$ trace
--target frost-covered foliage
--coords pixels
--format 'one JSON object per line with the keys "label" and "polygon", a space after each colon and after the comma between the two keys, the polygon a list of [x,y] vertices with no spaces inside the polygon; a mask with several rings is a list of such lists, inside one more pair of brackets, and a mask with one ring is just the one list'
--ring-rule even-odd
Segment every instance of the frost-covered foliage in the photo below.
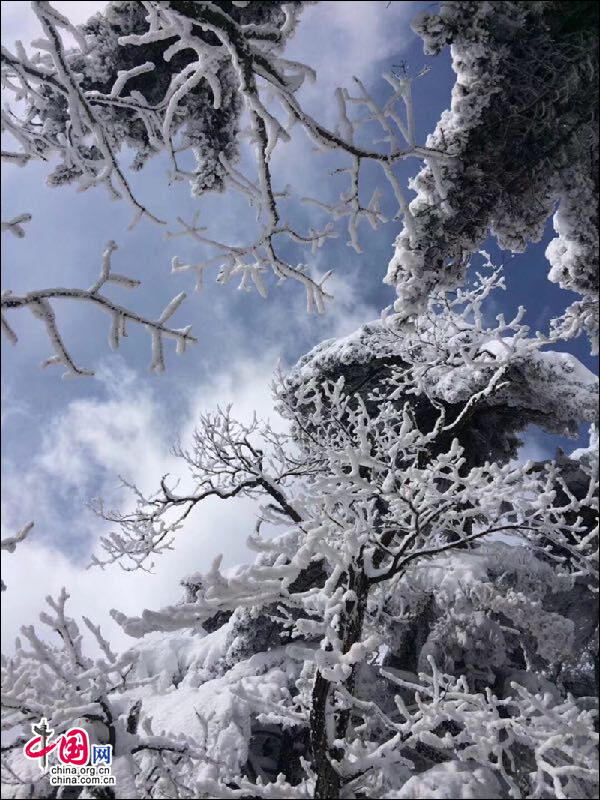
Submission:
{"label": "frost-covered foliage", "polygon": [[426,52],[433,55],[450,45],[456,78],[450,111],[445,111],[426,145],[454,157],[438,165],[437,172],[427,165],[412,182],[418,196],[410,204],[412,219],[399,236],[386,280],[398,289],[398,309],[409,315],[414,308],[422,308],[433,286],[452,288],[462,283],[471,254],[491,232],[504,249],[522,252],[529,242],[540,240],[546,221],[558,205],[553,224],[558,235],[547,248],[551,280],[582,295],[554,325],[564,335],[573,336],[585,330],[597,348],[598,324],[598,53],[597,4],[589,2],[443,2],[439,12],[420,15],[412,25],[423,38]]}
{"label": "frost-covered foliage", "polygon": [[451,554],[438,559],[425,570],[418,570],[406,576],[399,585],[397,596],[389,599],[385,613],[397,621],[388,641],[384,664],[415,672],[426,671],[429,657],[433,657],[437,665],[448,673],[465,676],[472,687],[482,689],[489,687],[501,692],[513,680],[527,683],[529,687],[548,688],[551,680],[578,695],[593,695],[595,691],[594,659],[597,646],[597,625],[594,596],[581,581],[559,574],[547,559],[532,558],[531,549],[497,542],[458,556]]}
{"label": "frost-covered foliage", "polygon": [[[524,546],[489,544],[437,556],[423,569],[411,570],[386,590],[385,601],[370,606],[365,624],[378,635],[379,645],[372,658],[358,665],[352,697],[353,711],[341,797],[569,798],[594,796],[595,786],[595,684],[588,663],[586,683],[568,684],[569,668],[554,661],[564,657],[565,647],[584,648],[598,633],[592,597],[578,598],[577,609],[565,614],[575,585]],[[54,630],[69,630],[59,648],[47,646],[30,627],[23,632],[34,646],[30,652],[21,647],[4,664],[3,720],[10,744],[4,752],[3,797],[51,797],[47,781],[20,754],[37,714],[51,715],[52,727],[59,731],[77,719],[97,740],[113,743],[117,797],[313,797],[314,789],[309,715],[318,635],[303,634],[304,658],[290,643],[276,607],[268,611],[240,610],[206,634],[211,624],[170,633],[150,634],[118,660],[92,662],[81,654],[80,636],[71,619],[47,619]],[[448,646],[453,658],[440,673],[432,647],[443,620],[459,620],[449,627]],[[485,661],[494,629],[507,642],[499,658]],[[532,665],[529,648],[535,637],[545,641],[547,658]],[[459,618],[470,613],[476,638],[465,637]],[[576,642],[576,617],[586,616],[587,629]],[[73,641],[81,665],[75,665],[64,642]],[[480,660],[473,674],[467,667],[475,662],[474,640]],[[489,671],[484,682],[479,666],[485,662]],[[322,582],[312,576],[307,585],[314,588]],[[338,706],[348,697],[341,685]]]}
{"label": "frost-covered foliage", "polygon": [[[235,161],[239,149],[240,117],[243,104],[231,57],[219,43],[238,32],[266,53],[279,50],[292,32],[301,3],[253,2],[244,4],[192,2],[142,3],[110,2],[83,25],[76,27],[46,3],[33,3],[47,39],[35,43],[42,51],[30,58],[19,43],[14,53],[3,48],[2,69],[5,85],[28,104],[24,113],[17,116],[3,111],[3,122],[24,149],[12,159],[36,159],[58,154],[60,161],[47,180],[54,186],[77,181],[81,187],[104,181],[114,190],[124,189],[124,179],[114,159],[125,147],[134,153],[133,169],[141,169],[149,157],[168,146],[174,160],[176,151],[192,150],[197,166],[189,175],[194,193],[223,188],[224,161]],[[65,30],[75,38],[75,47],[66,47],[61,38]],[[92,142],[82,151],[84,136],[92,134]]]}
{"label": "frost-covered foliage", "polygon": [[[510,322],[500,315],[495,325],[487,327],[483,321],[486,303],[493,293],[505,287],[501,272],[493,270],[488,259],[476,286],[458,291],[451,301],[445,294],[430,298],[427,313],[406,324],[396,315],[363,326],[345,338],[323,342],[302,358],[287,379],[287,385],[294,391],[302,386],[309,376],[317,376],[319,380],[336,380],[342,375],[347,393],[358,393],[369,408],[374,408],[381,400],[381,386],[394,381],[406,371],[405,384],[394,385],[392,396],[400,408],[408,399],[419,426],[429,429],[434,428],[441,403],[452,433],[463,446],[469,464],[480,464],[487,460],[504,462],[516,456],[520,441],[517,435],[533,422],[549,432],[576,436],[581,419],[591,423],[597,420],[597,378],[574,357],[564,353],[543,351],[544,337],[530,338],[528,327],[522,324],[523,307]],[[296,406],[294,394],[290,392],[290,402]]]}
{"label": "frost-covered foliage", "polygon": [[[261,732],[250,726],[248,755],[267,739],[273,756],[268,769],[238,761],[236,774],[225,748],[218,758],[226,772],[196,784],[200,797],[393,797],[416,771],[424,783],[407,783],[406,792],[424,792],[443,761],[469,798],[481,783],[508,797],[585,797],[595,781],[593,707],[593,679],[598,657],[594,596],[598,582],[598,459],[593,447],[546,463],[514,462],[518,432],[532,419],[568,434],[576,421],[597,419],[597,380],[574,359],[543,351],[544,339],[529,337],[519,318],[486,326],[481,304],[501,279],[495,272],[456,297],[432,296],[426,313],[398,332],[396,316],[346,339],[321,345],[274,385],[280,412],[290,423],[290,433],[275,432],[269,424],[236,422],[230,408],[202,418],[190,449],[178,451],[191,473],[187,492],[164,477],[156,494],[146,497],[136,489],[137,507],[126,515],[98,510],[121,528],[104,539],[104,556],[95,559],[137,569],[172,544],[178,529],[206,497],[262,499],[256,530],[248,543],[260,553],[255,563],[224,573],[217,558],[209,573],[189,576],[184,602],[132,618],[114,610],[114,618],[134,638],[186,630],[215,637],[221,649],[216,674],[231,677],[241,664],[262,665],[265,654],[280,654],[288,664],[278,700],[255,718]],[[243,691],[244,702],[258,703],[257,686]],[[479,544],[498,535],[508,536],[511,544]],[[553,401],[559,379],[571,388]]]}

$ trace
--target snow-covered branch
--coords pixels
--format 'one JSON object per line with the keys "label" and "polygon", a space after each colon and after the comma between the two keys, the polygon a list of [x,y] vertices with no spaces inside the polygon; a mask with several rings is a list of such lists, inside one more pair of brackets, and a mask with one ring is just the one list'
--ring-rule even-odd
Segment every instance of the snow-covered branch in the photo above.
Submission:
{"label": "snow-covered branch", "polygon": [[122,338],[127,336],[127,323],[140,325],[147,329],[151,337],[152,347],[152,357],[150,369],[156,372],[164,372],[164,338],[175,339],[178,354],[184,353],[187,345],[196,341],[190,332],[190,326],[180,329],[171,328],[166,323],[179,307],[186,296],[184,292],[174,297],[156,321],[145,317],[115,302],[100,292],[104,286],[111,283],[130,289],[137,287],[141,281],[112,272],[112,255],[118,246],[112,241],[107,244],[102,257],[102,269],[98,280],[88,289],[54,288],[32,291],[22,295],[15,295],[8,291],[3,292],[1,299],[3,331],[13,345],[19,340],[5,318],[4,312],[27,309],[44,324],[48,339],[55,352],[44,362],[43,366],[62,364],[68,368],[65,376],[90,376],[94,373],[77,365],[61,335],[51,301],[62,299],[87,303],[99,307],[111,317],[109,344],[112,350],[118,349]]}
{"label": "snow-covered branch", "polygon": [[299,524],[302,518],[286,487],[292,480],[309,476],[318,468],[317,462],[301,460],[294,455],[290,436],[277,433],[267,424],[260,423],[256,418],[248,425],[233,419],[230,406],[215,413],[202,415],[193,437],[193,447],[187,451],[179,447],[174,450],[191,475],[193,488],[185,493],[171,486],[168,474],[162,477],[159,492],[147,497],[125,481],[123,485],[133,491],[137,499],[136,511],[125,514],[105,509],[101,499],[94,504],[94,510],[103,518],[119,525],[121,531],[102,538],[102,546],[110,558],[106,562],[95,557],[93,563],[102,565],[115,561],[130,563],[130,569],[141,568],[150,556],[172,548],[173,538],[195,507],[211,496],[225,501],[239,496],[267,498],[269,517],[279,516],[279,521]]}
{"label": "snow-covered branch", "polygon": [[553,212],[556,237],[546,248],[550,280],[583,296],[553,322],[554,333],[568,339],[587,332],[596,353],[598,345],[598,92],[598,28],[591,7],[546,6],[534,3],[510,2],[475,7],[469,2],[443,2],[438,12],[418,14],[412,27],[423,38],[425,53],[436,54],[450,45],[455,79],[450,110],[445,111],[426,143],[431,150],[443,149],[448,159],[429,159],[412,183],[417,195],[410,203],[385,280],[398,290],[397,311],[408,316],[423,309],[434,288],[450,289],[462,285],[471,256],[490,234],[495,236],[502,249],[522,253],[530,242],[539,241]]}
{"label": "snow-covered branch", "polygon": [[[163,731],[160,736],[153,733],[151,719],[136,698],[153,683],[136,675],[138,656],[131,651],[116,657],[98,626],[83,618],[104,658],[87,655],[84,639],[75,620],[66,614],[67,593],[64,588],[57,599],[47,597],[51,613],[41,613],[40,621],[55,637],[56,643],[39,634],[33,626],[23,626],[22,633],[25,644],[18,640],[14,655],[2,660],[2,730],[21,731],[26,735],[3,747],[2,761],[3,781],[23,786],[38,784],[37,792],[50,791],[49,774],[40,775],[36,766],[36,778],[32,779],[25,760],[21,754],[23,744],[30,737],[31,725],[44,718],[56,739],[74,725],[82,725],[99,743],[111,746],[112,766],[122,782],[132,782],[128,790],[127,783],[121,783],[120,788],[132,797],[147,797],[147,786],[183,786],[190,777],[186,773],[201,757],[205,762],[208,757],[202,744],[193,742],[184,735],[173,736]],[[171,790],[171,797],[191,796]]]}

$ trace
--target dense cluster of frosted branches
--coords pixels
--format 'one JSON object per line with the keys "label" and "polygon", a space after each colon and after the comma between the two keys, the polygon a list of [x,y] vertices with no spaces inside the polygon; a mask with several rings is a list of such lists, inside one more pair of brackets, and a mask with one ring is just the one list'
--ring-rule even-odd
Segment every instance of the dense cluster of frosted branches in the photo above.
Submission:
{"label": "dense cluster of frosted branches", "polygon": [[[275,186],[270,157],[296,122],[320,148],[345,154],[349,186],[337,204],[307,199],[335,219],[347,219],[350,244],[359,250],[358,224],[383,222],[378,192],[365,207],[359,201],[362,164],[379,164],[405,220],[388,277],[399,287],[399,307],[344,339],[321,343],[273,386],[278,410],[288,425],[284,433],[261,421],[239,422],[230,407],[203,415],[189,447],[175,450],[188,475],[163,477],[155,494],[147,495],[125,478],[135,500],[131,512],[96,510],[113,525],[93,563],[148,570],[209,498],[257,500],[257,520],[248,545],[258,553],[254,563],[227,571],[218,557],[208,571],[186,577],[182,602],[131,617],[115,609],[111,616],[138,643],[119,658],[95,625],[83,618],[99,657],[88,656],[77,623],[65,614],[65,590],[40,620],[59,637],[58,646],[27,625],[12,657],[2,660],[3,790],[11,797],[53,797],[47,777],[21,754],[32,725],[44,717],[56,733],[81,723],[98,743],[111,744],[117,795],[135,798],[528,798],[585,798],[597,795],[598,561],[598,380],[572,356],[543,349],[595,325],[590,296],[594,268],[586,213],[591,209],[587,164],[595,159],[584,94],[595,74],[586,19],[562,14],[564,3],[442,3],[441,14],[422,17],[418,26],[432,52],[451,42],[458,79],[452,104],[425,148],[417,146],[409,76],[389,74],[390,99],[379,105],[358,80],[356,95],[337,91],[340,123],[332,132],[304,112],[296,92],[313,71],[281,56],[302,4],[112,2],[105,13],[76,29],[46,2],[32,3],[45,33],[37,56],[2,51],[3,79],[27,111],[5,111],[2,122],[22,148],[2,155],[17,163],[59,155],[51,183],[103,184],[133,204],[136,219],[155,216],[133,195],[118,159],[123,142],[136,151],[136,168],[155,152],[167,150],[172,179],[189,179],[195,193],[228,187],[244,192],[258,212],[260,233],[249,247],[214,240],[196,218],[180,232],[215,251],[205,262],[172,265],[175,271],[220,266],[219,282],[234,278],[266,295],[265,269],[305,285],[309,308],[323,309],[324,283],[281,256],[281,240],[317,247],[336,232],[331,224],[305,233],[283,220],[289,194]],[[489,321],[488,303],[504,281],[488,262],[474,284],[464,285],[466,264],[490,230],[512,250],[536,238],[559,195],[558,238],[548,249],[555,279],[585,295],[546,336],[528,331],[521,307],[514,318]],[[137,315],[99,293],[106,283],[136,284],[111,270],[112,242],[105,251],[101,278],[87,291],[56,289],[2,298],[3,310],[27,307],[44,322],[58,362],[79,373],[58,331],[51,302],[64,297],[96,303],[112,316],[110,344],[117,347],[127,320],[146,326],[153,340],[153,369],[163,367],[163,338],[191,341],[190,332],[165,326],[183,298],[176,297],[156,321]],[[542,462],[518,461],[519,434],[533,423],[549,432],[575,437],[582,422],[591,424],[590,446]],[[415,180],[417,198],[408,205],[394,169],[402,159],[417,156],[427,163]],[[235,166],[243,112],[257,156],[258,181]],[[385,132],[380,150],[362,140],[374,123]],[[26,213],[3,224],[3,229],[21,238]],[[353,123],[349,106],[367,107],[369,118]],[[1,544],[10,551],[30,532],[28,527]],[[194,170],[184,167],[186,150],[197,158]],[[64,31],[77,43],[67,49]]]}
{"label": "dense cluster of frosted branches", "polygon": [[[259,553],[254,564],[225,572],[218,558],[208,572],[188,577],[183,602],[133,618],[114,610],[113,618],[138,640],[154,633],[154,641],[116,659],[96,627],[85,621],[106,658],[96,662],[84,657],[78,628],[64,614],[65,594],[51,605],[57,617],[41,619],[61,634],[61,648],[50,647],[28,626],[22,632],[32,648],[6,660],[4,724],[14,737],[5,754],[8,786],[44,798],[44,779],[26,772],[17,728],[44,715],[55,729],[75,719],[92,728],[97,740],[113,742],[118,789],[132,797],[282,798],[434,797],[451,786],[455,797],[567,798],[592,796],[598,781],[592,672],[598,657],[594,595],[598,585],[598,453],[595,445],[549,462],[519,464],[512,460],[516,435],[543,408],[549,430],[572,431],[573,419],[595,421],[597,380],[571,357],[540,352],[544,339],[531,339],[519,319],[486,324],[481,304],[502,279],[494,272],[455,296],[436,295],[408,333],[395,316],[345,339],[321,344],[275,385],[280,411],[290,423],[290,434],[277,433],[268,424],[236,422],[230,409],[204,416],[189,449],[177,451],[190,471],[186,493],[165,476],[156,495],[145,497],[136,487],[137,508],[125,516],[101,511],[121,528],[103,541],[107,560],[134,570],[170,546],[178,529],[205,498],[247,496],[261,501],[256,528],[248,543]],[[167,721],[178,729],[155,736],[146,717]],[[496,534],[510,536],[510,544],[485,543]]]}
{"label": "dense cluster of frosted branches", "polygon": [[[592,796],[598,783],[593,677],[598,655],[594,594],[598,585],[598,456],[596,444],[546,463],[514,463],[517,434],[533,418],[553,431],[573,432],[574,422],[597,420],[597,380],[572,357],[541,351],[545,339],[529,337],[520,317],[486,324],[483,302],[503,281],[494,271],[454,296],[436,295],[409,330],[393,315],[342,340],[322,343],[275,385],[280,411],[290,424],[290,433],[277,433],[268,424],[236,422],[230,409],[203,416],[189,450],[178,450],[190,473],[186,492],[165,475],[156,494],[146,498],[136,487],[136,509],[125,516],[99,510],[121,528],[104,540],[104,563],[118,561],[128,569],[145,568],[149,559],[170,546],[177,531],[205,498],[249,496],[262,502],[250,546],[259,552],[254,564],[224,572],[218,558],[208,572],[187,578],[183,602],[133,618],[114,610],[113,618],[138,640],[154,633],[154,644],[142,644],[114,662],[98,630],[86,622],[107,658],[97,663],[83,658],[78,630],[64,616],[64,596],[53,606],[64,647],[54,651],[28,626],[22,630],[32,649],[7,660],[5,725],[14,738],[6,753],[6,784],[14,795],[48,796],[44,779],[25,771],[18,728],[43,715],[55,727],[79,719],[102,741],[112,735],[119,790],[133,797],[289,798],[432,797],[450,785],[456,797],[567,798]],[[138,733],[136,719],[157,716],[169,734]],[[484,544],[498,534],[511,537],[511,544]]]}
{"label": "dense cluster of frosted branches", "polygon": [[[2,48],[2,84],[25,104],[25,111],[3,110],[3,128],[17,140],[20,150],[2,153],[7,160],[19,164],[58,155],[60,162],[49,179],[52,186],[75,181],[81,190],[104,184],[113,196],[125,198],[135,210],[134,223],[143,216],[162,223],[132,191],[118,154],[125,144],[136,151],[135,167],[140,168],[151,154],[167,150],[171,180],[189,179],[194,193],[226,188],[242,192],[256,210],[259,226],[254,242],[232,245],[214,238],[197,221],[178,220],[182,230],[169,236],[190,236],[211,254],[192,265],[173,259],[173,271],[192,269],[198,273],[198,287],[205,269],[217,267],[219,284],[237,276],[242,289],[254,288],[265,297],[267,292],[262,273],[271,268],[279,280],[296,279],[306,289],[308,310],[324,311],[326,277],[311,277],[305,264],[285,260],[286,243],[315,250],[336,233],[332,220],[303,231],[285,217],[283,203],[291,198],[290,189],[277,190],[269,161],[275,146],[290,139],[289,128],[299,124],[320,151],[343,153],[349,163],[336,171],[348,175],[348,186],[335,203],[305,197],[297,199],[317,207],[333,220],[347,219],[349,242],[360,253],[358,226],[363,220],[375,228],[384,221],[378,189],[366,206],[360,198],[362,166],[369,161],[378,164],[398,203],[398,210],[410,228],[412,217],[395,168],[406,157],[423,158],[438,177],[445,158],[442,151],[417,145],[410,76],[388,72],[389,97],[380,106],[357,78],[355,94],[339,88],[336,94],[340,123],[331,131],[304,111],[296,94],[305,80],[316,78],[311,67],[284,58],[279,51],[295,27],[302,3],[247,4],[198,2],[193,5],[167,2],[113,3],[83,26],[75,27],[47,3],[33,2],[33,7],[46,37],[34,43],[42,52],[30,57],[19,43],[15,53]],[[244,175],[235,165],[241,132],[249,139],[256,152],[257,175]],[[362,144],[361,130],[377,124],[383,132],[380,145]],[[197,166],[192,170],[184,168],[184,152],[193,151]],[[367,112],[353,122],[349,109],[356,105]],[[65,32],[75,38],[76,46],[67,48],[62,38]],[[239,131],[242,109],[249,121],[248,130]]]}
{"label": "dense cluster of frosted branches", "polygon": [[[134,196],[118,158],[125,145],[136,153],[133,168],[138,170],[150,156],[167,146],[174,163],[177,154],[190,148],[198,159],[193,188],[197,193],[222,186],[220,158],[235,159],[241,106],[229,58],[216,44],[210,28],[228,23],[270,49],[281,45],[293,30],[299,4],[290,2],[284,15],[280,3],[210,4],[113,2],[82,26],[75,27],[47,2],[35,2],[32,6],[46,37],[33,43],[39,50],[30,57],[19,42],[13,51],[2,49],[2,74],[5,87],[26,104],[24,113],[10,110],[3,111],[3,123],[22,148],[17,152],[3,152],[3,157],[18,164],[55,155],[61,160],[49,179],[52,186],[75,181],[81,190],[100,183],[129,200],[138,215],[153,215]],[[64,33],[75,42],[65,44]],[[173,27],[167,36],[166,23]]]}
{"label": "dense cluster of frosted branches", "polygon": [[[331,130],[305,111],[297,91],[316,75],[309,66],[284,58],[282,50],[295,27],[304,3],[114,2],[79,28],[45,2],[32,3],[46,37],[34,43],[40,51],[30,56],[20,43],[2,51],[2,81],[21,106],[2,110],[3,128],[17,140],[19,150],[2,152],[7,161],[23,165],[34,159],[59,158],[49,183],[76,182],[81,191],[101,184],[133,205],[135,222],[143,216],[164,223],[133,193],[120,157],[124,145],[134,150],[136,170],[157,152],[167,152],[170,180],[189,180],[194,194],[226,189],[242,193],[257,213],[254,241],[228,243],[199,223],[199,213],[167,235],[191,237],[200,247],[200,258],[187,264],[174,256],[172,271],[195,270],[201,288],[206,269],[217,269],[217,283],[238,279],[242,289],[268,294],[264,274],[271,269],[280,281],[291,277],[305,287],[309,310],[324,311],[326,277],[312,274],[303,257],[291,261],[290,253],[309,246],[313,252],[337,233],[335,220],[346,219],[349,244],[360,253],[358,226],[365,221],[375,228],[384,221],[379,188],[364,205],[361,175],[367,163],[377,164],[405,223],[386,277],[399,291],[398,310],[406,316],[423,309],[430,289],[460,286],[472,254],[491,231],[504,248],[520,251],[542,235],[544,224],[560,199],[554,223],[558,236],[547,249],[551,280],[584,296],[552,323],[556,334],[568,338],[587,330],[594,344],[597,337],[597,100],[597,39],[591,3],[443,3],[439,14],[422,15],[414,25],[431,54],[451,44],[457,80],[451,106],[423,147],[417,141],[410,75],[403,71],[386,73],[389,95],[381,102],[356,78],[355,91],[336,90],[339,123]],[[319,218],[305,229],[289,217],[294,187],[279,187],[270,163],[274,149],[289,140],[292,126],[301,127],[319,150],[344,156],[345,163],[335,173],[347,175],[348,183],[337,202],[312,196],[294,198],[319,209]],[[409,203],[397,174],[397,164],[413,156],[426,162],[412,184],[417,196]],[[254,147],[256,171],[246,175],[237,164],[242,136]],[[74,39],[75,47],[65,45],[64,33]],[[18,222],[7,229],[21,235]]]}
{"label": "dense cluster of frosted branches", "polygon": [[503,249],[519,252],[542,237],[545,223],[559,203],[553,220],[557,236],[547,248],[551,280],[583,296],[553,323],[566,338],[587,332],[596,350],[598,333],[598,52],[597,5],[586,2],[466,2],[442,2],[439,13],[419,15],[412,26],[423,38],[426,52],[434,55],[450,44],[456,78],[450,110],[443,113],[427,145],[453,156],[433,169],[428,164],[412,182],[418,196],[410,203],[411,221],[399,235],[386,280],[398,289],[398,309],[406,314],[423,307],[433,286],[452,288],[462,283],[471,254],[491,232]]}
{"label": "dense cluster of frosted branches", "polygon": [[2,662],[2,728],[11,732],[21,729],[23,733],[3,745],[3,790],[17,790],[30,786],[37,796],[47,796],[51,788],[47,777],[35,763],[20,760],[20,769],[11,762],[12,753],[20,754],[30,735],[31,726],[46,717],[55,738],[78,724],[83,725],[93,741],[110,746],[121,757],[115,764],[121,796],[136,797],[135,780],[147,782],[153,788],[154,796],[170,797],[193,796],[186,788],[194,760],[207,758],[202,743],[186,739],[185,735],[171,736],[163,731],[158,736],[154,733],[151,719],[135,695],[153,682],[151,678],[135,680],[136,653],[129,651],[122,656],[116,656],[99,627],[83,616],[84,624],[101,656],[94,658],[86,654],[82,635],[76,621],[66,614],[65,606],[69,596],[64,589],[57,599],[46,598],[52,614],[43,613],[39,618],[55,637],[55,641],[49,641],[46,635],[39,636],[33,626],[23,626],[23,643],[18,639],[15,653]]}
{"label": "dense cluster of frosted branches", "polygon": [[[493,291],[503,287],[501,272],[490,270],[473,288],[451,295],[432,295],[426,313],[414,319],[411,331],[407,331],[395,314],[384,323],[364,327],[343,342],[325,342],[305,357],[276,390],[283,415],[293,423],[291,433],[279,434],[255,420],[247,426],[233,419],[230,409],[202,416],[190,450],[176,449],[190,472],[193,489],[183,493],[169,487],[169,475],[162,478],[160,491],[149,498],[139,494],[135,513],[115,516],[99,506],[100,514],[121,524],[121,532],[102,541],[111,559],[130,561],[136,568],[155,552],[171,545],[172,535],[196,505],[212,495],[222,499],[243,495],[269,494],[269,509],[298,524],[302,515],[284,491],[287,484],[311,479],[332,469],[328,454],[331,448],[346,452],[348,431],[342,422],[348,414],[358,415],[349,430],[360,424],[378,431],[376,444],[365,431],[363,447],[394,448],[399,420],[412,431],[415,458],[423,451],[438,453],[462,445],[469,468],[515,458],[519,442],[517,434],[534,421],[553,433],[576,435],[581,420],[593,424],[597,419],[597,379],[570,355],[543,352],[545,337],[529,338],[522,308],[511,322],[500,315],[492,326],[486,324],[482,306]],[[552,467],[548,475],[544,494],[557,476]],[[364,377],[370,372],[376,377],[370,387]],[[357,372],[360,361],[366,361],[366,373]],[[359,409],[355,408],[356,394],[362,386]],[[295,453],[299,440],[307,450]],[[352,472],[364,466],[359,459]],[[261,438],[260,446],[253,443],[255,435]],[[344,371],[346,362],[355,373]],[[592,487],[597,475],[589,475]]]}
{"label": "dense cluster of frosted branches", "polygon": [[[594,653],[594,607],[579,590],[576,618],[567,612],[577,585],[526,549],[501,544],[463,551],[455,550],[428,561],[427,570],[410,570],[368,611],[367,622],[383,643],[375,658],[358,664],[358,680],[351,696],[337,683],[338,710],[351,703],[354,738],[348,749],[342,796],[413,797],[551,797],[593,797],[596,785],[594,711],[589,705],[593,682],[586,660]],[[65,593],[58,601],[48,600],[55,614],[41,618],[61,638],[58,648],[28,627],[22,632],[29,648],[18,645],[16,653],[3,663],[3,724],[10,738],[3,748],[3,790],[7,797],[49,797],[48,780],[19,754],[42,710],[54,730],[61,732],[70,721],[87,727],[94,740],[114,745],[113,770],[120,796],[137,797],[313,797],[315,785],[308,740],[314,649],[319,641],[306,632],[301,639],[308,661],[289,642],[290,636],[277,609],[241,609],[205,624],[208,636],[198,629],[165,634],[117,659],[95,625],[85,621],[104,656],[94,662],[84,655],[77,625],[64,614]],[[203,588],[197,574],[186,581],[187,603]],[[324,575],[305,573],[305,586],[322,584]],[[573,655],[573,647],[582,647],[584,659]],[[25,737],[17,735],[23,722]]]}

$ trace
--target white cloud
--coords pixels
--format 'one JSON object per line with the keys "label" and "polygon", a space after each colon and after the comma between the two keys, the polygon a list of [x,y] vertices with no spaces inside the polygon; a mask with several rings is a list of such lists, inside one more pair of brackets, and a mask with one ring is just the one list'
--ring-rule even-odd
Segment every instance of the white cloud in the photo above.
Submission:
{"label": "white cloud", "polygon": [[1,388],[1,426],[3,429],[9,418],[19,415],[31,416],[26,403],[15,396],[13,392],[7,383],[3,382]]}

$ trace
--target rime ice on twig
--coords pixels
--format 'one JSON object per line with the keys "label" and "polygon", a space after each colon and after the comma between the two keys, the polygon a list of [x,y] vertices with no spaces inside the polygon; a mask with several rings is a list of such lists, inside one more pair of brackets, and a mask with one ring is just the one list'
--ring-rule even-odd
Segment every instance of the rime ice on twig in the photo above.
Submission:
{"label": "rime ice on twig", "polygon": [[24,213],[6,222],[1,222],[1,231],[3,232],[8,231],[18,238],[23,238],[25,235],[25,231],[21,223],[29,222],[32,218],[30,214]]}
{"label": "rime ice on twig", "polygon": [[11,553],[15,551],[16,545],[27,537],[34,525],[34,522],[30,522],[22,528],[12,537],[7,537],[1,540],[0,545],[1,549]]}
{"label": "rime ice on twig", "polygon": [[[32,108],[27,118],[21,122],[14,114],[3,111],[3,125],[24,147],[23,158],[34,158],[44,151],[56,149],[63,154],[69,170],[79,176],[80,190],[104,183],[112,197],[124,196],[134,209],[133,226],[143,215],[158,223],[162,222],[135,197],[117,157],[114,134],[108,130],[97,114],[92,101],[82,89],[80,80],[73,70],[62,40],[60,28],[66,29],[76,40],[83,56],[87,53],[87,43],[81,32],[46,2],[33,2],[32,7],[41,25],[45,38],[34,43],[50,55],[52,68],[40,65],[36,59],[29,59],[21,44],[17,43],[17,57],[3,47],[2,57],[4,86],[16,92],[17,97],[24,97],[30,94],[39,100],[45,92],[60,97],[67,105],[71,129],[64,138],[38,133],[31,119],[38,111]],[[17,86],[12,82],[13,78],[19,82]],[[91,136],[93,145],[87,141]],[[119,76],[118,82],[125,79]]]}
{"label": "rime ice on twig", "polygon": [[[127,335],[125,326],[128,322],[145,327],[150,332],[152,343],[152,357],[150,369],[156,372],[164,372],[164,338],[175,339],[178,353],[183,353],[187,344],[197,341],[190,333],[190,326],[180,329],[170,328],[165,324],[185,299],[185,293],[181,293],[172,299],[157,320],[146,318],[111,300],[99,292],[106,284],[113,283],[129,289],[137,287],[140,281],[112,272],[112,255],[118,246],[111,240],[103,252],[101,274],[96,282],[87,290],[60,288],[37,290],[21,295],[4,292],[1,299],[2,312],[28,308],[32,314],[45,325],[48,338],[55,352],[42,365],[64,364],[67,368],[65,375],[90,376],[94,372],[78,367],[64,342],[59,330],[51,301],[58,299],[65,299],[90,303],[99,307],[111,316],[109,344],[114,351],[118,348],[122,338]],[[17,337],[2,313],[2,329],[11,343],[16,344]]]}

